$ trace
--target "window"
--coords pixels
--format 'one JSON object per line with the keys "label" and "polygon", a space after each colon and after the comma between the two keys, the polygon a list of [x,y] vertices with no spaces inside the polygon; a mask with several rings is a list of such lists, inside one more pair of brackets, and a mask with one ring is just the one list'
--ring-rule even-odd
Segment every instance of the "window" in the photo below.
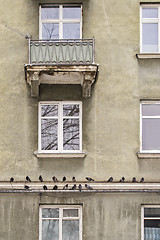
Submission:
{"label": "window", "polygon": [[40,219],[39,230],[40,236],[39,240],[82,240],[82,211],[81,206],[59,206],[45,206],[45,205],[40,207]]}
{"label": "window", "polygon": [[82,31],[81,33],[82,25],[82,19],[81,15],[82,11],[82,6],[80,5],[54,5],[56,6],[50,5],[41,5],[40,8],[40,27],[39,25],[40,33],[40,39],[78,39],[82,38]]}
{"label": "window", "polygon": [[82,129],[82,123],[81,102],[40,102],[39,107],[39,152],[44,152],[51,153],[58,152],[62,153],[67,152],[73,153],[77,152],[77,153],[82,151],[81,141]]}
{"label": "window", "polygon": [[149,205],[147,206],[143,206],[142,209],[142,240],[159,240],[160,238],[160,206],[153,206]]}
{"label": "window", "polygon": [[143,5],[142,4],[140,13],[141,25],[141,52],[144,53],[160,53],[160,41],[159,37],[160,29],[160,5],[156,5],[152,4],[153,5]]}
{"label": "window", "polygon": [[160,152],[160,102],[145,102],[141,103],[141,151],[144,152]]}

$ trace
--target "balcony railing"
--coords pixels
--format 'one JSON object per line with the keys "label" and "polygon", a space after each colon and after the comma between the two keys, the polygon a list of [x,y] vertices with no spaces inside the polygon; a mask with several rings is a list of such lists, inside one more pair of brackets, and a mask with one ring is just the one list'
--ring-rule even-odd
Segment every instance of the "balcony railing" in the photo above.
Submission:
{"label": "balcony railing", "polygon": [[29,39],[29,64],[33,64],[37,65],[42,64],[42,65],[47,64],[54,64],[52,65],[61,64],[90,64],[94,63],[94,37],[93,39],[77,40],[46,40],[33,40]]}

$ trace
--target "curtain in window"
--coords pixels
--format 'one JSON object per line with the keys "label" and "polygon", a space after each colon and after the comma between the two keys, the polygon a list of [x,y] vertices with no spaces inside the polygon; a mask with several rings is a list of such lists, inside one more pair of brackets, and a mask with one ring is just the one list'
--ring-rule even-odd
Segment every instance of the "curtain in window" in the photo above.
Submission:
{"label": "curtain in window", "polygon": [[149,227],[146,228],[145,226],[144,231],[144,240],[160,240],[160,228],[147,228]]}

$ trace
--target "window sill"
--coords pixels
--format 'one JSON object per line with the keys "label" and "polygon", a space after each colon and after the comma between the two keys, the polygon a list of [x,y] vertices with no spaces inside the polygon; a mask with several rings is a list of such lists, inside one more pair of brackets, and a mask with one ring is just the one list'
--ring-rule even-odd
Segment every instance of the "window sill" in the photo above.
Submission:
{"label": "window sill", "polygon": [[137,157],[140,159],[160,159],[160,153],[147,153],[137,152]]}
{"label": "window sill", "polygon": [[137,58],[142,59],[159,59],[160,57],[160,53],[138,53],[140,54],[136,54]]}
{"label": "window sill", "polygon": [[55,159],[60,158],[84,158],[87,154],[86,152],[74,153],[43,153],[36,151],[34,153],[37,157],[38,158],[57,158]]}

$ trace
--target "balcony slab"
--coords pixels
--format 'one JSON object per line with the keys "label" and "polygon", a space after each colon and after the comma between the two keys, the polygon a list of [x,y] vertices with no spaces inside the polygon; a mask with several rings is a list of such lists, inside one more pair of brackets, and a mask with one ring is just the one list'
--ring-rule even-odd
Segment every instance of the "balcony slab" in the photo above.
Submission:
{"label": "balcony slab", "polygon": [[92,84],[96,81],[98,70],[98,64],[93,64],[79,65],[73,64],[75,65],[66,65],[61,64],[57,65],[48,65],[44,64],[46,65],[25,65],[25,71],[26,79],[27,83],[31,86],[31,96],[34,97],[38,97],[39,95],[39,85],[42,84],[80,84],[82,87],[82,95],[85,99],[91,96],[91,88]]}

